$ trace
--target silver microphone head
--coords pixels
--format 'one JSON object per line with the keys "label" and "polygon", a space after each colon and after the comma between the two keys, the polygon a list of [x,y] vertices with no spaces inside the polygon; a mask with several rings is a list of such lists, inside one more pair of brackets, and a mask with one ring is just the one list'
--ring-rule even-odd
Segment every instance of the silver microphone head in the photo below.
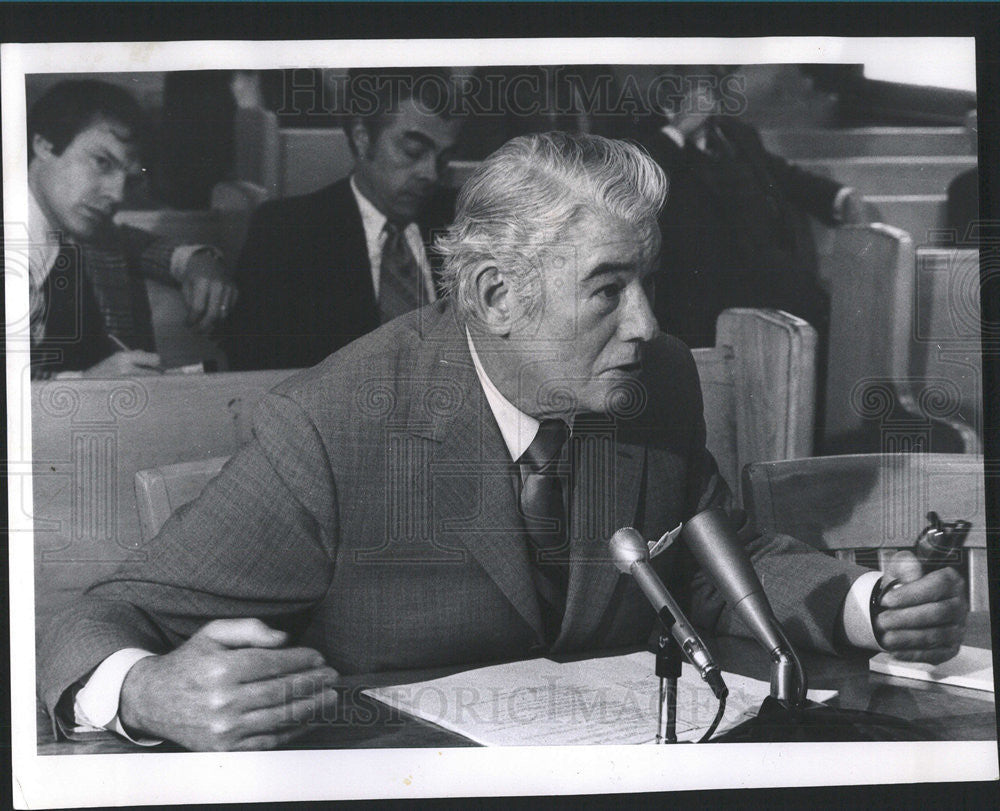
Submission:
{"label": "silver microphone head", "polygon": [[625,527],[616,531],[608,542],[614,564],[622,573],[630,574],[635,563],[649,560],[649,553],[647,545],[641,534],[635,529],[631,527]]}

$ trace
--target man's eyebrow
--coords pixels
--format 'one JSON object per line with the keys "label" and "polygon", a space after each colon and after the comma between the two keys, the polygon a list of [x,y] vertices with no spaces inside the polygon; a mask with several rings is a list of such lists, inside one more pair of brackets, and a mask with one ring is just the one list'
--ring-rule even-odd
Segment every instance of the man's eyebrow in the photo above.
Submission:
{"label": "man's eyebrow", "polygon": [[437,148],[437,143],[432,139],[423,133],[417,130],[409,130],[404,132],[404,136],[406,139],[420,142],[424,146],[433,149]]}
{"label": "man's eyebrow", "polygon": [[584,277],[582,281],[588,281],[600,276],[617,274],[627,272],[634,270],[634,265],[627,263],[606,262],[597,265]]}

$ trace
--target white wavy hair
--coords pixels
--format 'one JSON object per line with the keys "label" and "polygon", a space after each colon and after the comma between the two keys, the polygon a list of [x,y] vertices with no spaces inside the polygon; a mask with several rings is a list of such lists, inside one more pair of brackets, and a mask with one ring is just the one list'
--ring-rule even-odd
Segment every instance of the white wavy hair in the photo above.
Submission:
{"label": "white wavy hair", "polygon": [[547,248],[558,245],[572,227],[586,218],[613,219],[642,233],[656,233],[658,215],[666,199],[668,183],[665,173],[642,148],[628,141],[606,139],[598,135],[552,132],[515,137],[483,161],[460,190],[454,224],[437,240],[435,248],[444,256],[442,284],[453,298],[461,318],[468,320],[478,312],[475,270],[485,261],[491,261],[514,278],[516,293],[530,309],[539,301],[537,273]]}

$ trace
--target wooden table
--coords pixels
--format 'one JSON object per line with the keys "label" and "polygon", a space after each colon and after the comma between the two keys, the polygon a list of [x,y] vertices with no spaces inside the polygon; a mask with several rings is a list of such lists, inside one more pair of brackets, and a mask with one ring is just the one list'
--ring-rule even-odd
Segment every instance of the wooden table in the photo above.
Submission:
{"label": "wooden table", "polygon": [[[860,653],[840,659],[804,650],[801,654],[811,688],[836,689],[839,695],[829,703],[835,707],[870,711],[920,722],[935,740],[995,740],[998,733],[993,693],[896,678],[869,672],[867,654]],[[328,719],[289,748],[302,749],[347,749],[401,747],[458,747],[475,745],[466,739],[424,721],[414,719],[361,694],[365,688],[409,683],[454,673],[460,670],[406,671],[343,678],[343,700]],[[38,707],[38,754],[84,754],[182,751],[179,747],[167,743],[151,749],[137,747],[108,733],[95,733],[85,741],[56,741],[44,711]],[[721,637],[708,642],[723,669],[763,680],[769,679],[768,660],[754,641],[732,637]],[[990,647],[990,628],[988,612],[971,613],[966,643],[979,647]]]}

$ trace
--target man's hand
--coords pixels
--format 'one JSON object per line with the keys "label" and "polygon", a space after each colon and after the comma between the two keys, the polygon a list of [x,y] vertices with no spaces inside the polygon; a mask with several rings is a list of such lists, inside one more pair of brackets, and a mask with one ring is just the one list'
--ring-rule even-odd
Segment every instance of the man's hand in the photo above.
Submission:
{"label": "man's hand", "polygon": [[188,309],[187,324],[200,333],[208,333],[216,323],[225,319],[237,300],[238,292],[236,286],[228,277],[226,270],[220,260],[210,250],[199,250],[192,254],[186,266],[181,286],[181,291]]}
{"label": "man's hand", "polygon": [[853,189],[850,193],[845,194],[839,202],[836,214],[841,225],[857,225],[866,224],[870,221],[868,205],[862,195]]}
{"label": "man's hand", "polygon": [[898,659],[908,661],[922,661],[937,664],[948,660],[957,654],[965,631],[968,609],[965,597],[966,583],[954,570],[946,567],[923,576],[921,564],[912,553],[904,551],[893,556],[886,571],[887,579],[897,578],[901,585],[886,592],[881,601],[883,608],[875,620],[875,633],[881,645]]}
{"label": "man's hand", "polygon": [[130,350],[117,352],[84,371],[82,376],[92,378],[104,378],[127,377],[158,375],[163,373],[160,357],[156,354],[140,350]]}
{"label": "man's hand", "polygon": [[317,651],[307,648],[282,648],[288,636],[253,618],[211,621],[177,649],[165,655],[148,657],[137,662],[125,677],[120,696],[119,717],[129,734],[171,740],[193,750],[246,750],[274,748],[308,731],[307,722],[329,715],[337,699],[334,685],[338,676]]}

